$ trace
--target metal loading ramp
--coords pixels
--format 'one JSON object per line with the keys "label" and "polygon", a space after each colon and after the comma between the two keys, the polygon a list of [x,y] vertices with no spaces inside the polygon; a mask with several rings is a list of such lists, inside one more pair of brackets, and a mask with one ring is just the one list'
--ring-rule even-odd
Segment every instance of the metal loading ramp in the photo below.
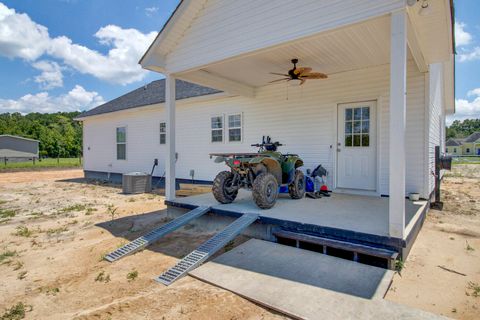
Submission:
{"label": "metal loading ramp", "polygon": [[121,247],[110,253],[105,256],[106,261],[113,262],[122,258],[127,255],[132,254],[142,249],[155,242],[162,237],[178,229],[194,219],[197,218],[210,211],[210,207],[204,206],[200,206],[167,223],[151,231],[145,235],[140,237]]}
{"label": "metal loading ramp", "polygon": [[167,286],[185,275],[190,271],[194,269],[204,262],[216,252],[225,246],[228,242],[232,240],[251,224],[258,219],[258,214],[245,214],[229,225],[223,230],[205,242],[196,249],[181,260],[173,267],[168,270],[158,277],[155,280]]}

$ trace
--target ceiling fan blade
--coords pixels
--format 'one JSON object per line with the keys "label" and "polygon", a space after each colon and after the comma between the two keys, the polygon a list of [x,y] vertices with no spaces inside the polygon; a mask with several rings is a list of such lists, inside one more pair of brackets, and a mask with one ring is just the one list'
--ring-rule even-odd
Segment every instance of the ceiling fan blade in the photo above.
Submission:
{"label": "ceiling fan blade", "polygon": [[302,78],[309,79],[325,79],[329,77],[326,74],[317,72],[312,72],[314,73],[310,73],[301,75]]}
{"label": "ceiling fan blade", "polygon": [[293,71],[297,75],[301,75],[310,73],[312,70],[312,68],[308,67],[299,67]]}
{"label": "ceiling fan blade", "polygon": [[289,78],[281,78],[283,79],[279,79],[271,81],[268,83],[273,83],[287,80],[287,81],[291,79]]}
{"label": "ceiling fan blade", "polygon": [[270,72],[270,74],[274,75],[278,75],[288,77],[290,76],[287,74],[278,73]]}

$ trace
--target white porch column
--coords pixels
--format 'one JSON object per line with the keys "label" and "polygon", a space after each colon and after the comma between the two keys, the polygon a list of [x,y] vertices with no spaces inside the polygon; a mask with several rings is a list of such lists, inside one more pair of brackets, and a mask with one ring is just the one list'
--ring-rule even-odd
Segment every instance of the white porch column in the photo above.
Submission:
{"label": "white porch column", "polygon": [[167,128],[166,137],[167,153],[165,165],[166,174],[165,177],[165,194],[166,200],[173,200],[175,197],[176,186],[175,177],[176,148],[175,147],[175,103],[175,78],[170,75],[166,75],[165,84],[165,101]]}
{"label": "white porch column", "polygon": [[406,110],[406,78],[407,56],[407,18],[405,10],[402,10],[391,14],[391,35],[390,80],[390,100],[389,125],[390,129],[389,138],[389,235],[393,237],[403,238],[405,227],[405,150]]}

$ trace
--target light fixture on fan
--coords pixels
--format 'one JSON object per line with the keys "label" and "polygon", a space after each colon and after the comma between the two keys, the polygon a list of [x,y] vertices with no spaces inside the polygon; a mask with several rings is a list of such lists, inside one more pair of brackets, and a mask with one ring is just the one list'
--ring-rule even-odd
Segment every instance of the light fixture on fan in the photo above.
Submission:
{"label": "light fixture on fan", "polygon": [[318,72],[312,72],[312,68],[308,67],[297,67],[298,59],[292,59],[293,68],[289,70],[286,74],[284,73],[275,73],[271,72],[271,74],[276,75],[282,76],[285,78],[278,79],[269,82],[272,83],[286,81],[292,86],[299,86],[305,84],[306,80],[317,79],[325,79],[329,77],[326,74]]}

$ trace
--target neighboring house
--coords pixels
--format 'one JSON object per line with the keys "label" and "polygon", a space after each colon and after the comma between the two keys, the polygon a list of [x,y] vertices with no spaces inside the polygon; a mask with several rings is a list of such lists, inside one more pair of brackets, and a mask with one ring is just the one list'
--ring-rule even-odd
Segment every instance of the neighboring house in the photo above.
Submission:
{"label": "neighboring house", "polygon": [[[78,116],[83,123],[84,137],[84,168],[86,176],[96,177],[142,170],[149,172],[156,157],[160,160],[153,176],[166,176],[166,200],[175,200],[175,180],[190,179],[192,169],[196,179],[211,181],[225,166],[210,159],[208,153],[255,151],[250,145],[261,141],[262,136],[268,135],[284,144],[280,151],[300,154],[305,163],[303,170],[322,164],[329,172],[328,185],[335,192],[352,193],[379,197],[388,195],[385,227],[387,236],[393,239],[405,239],[425,215],[406,216],[405,196],[414,191],[425,199],[432,199],[435,183],[435,147],[445,150],[445,116],[454,113],[454,52],[452,2],[447,0],[429,1],[431,11],[426,15],[420,15],[421,5],[408,6],[406,0],[284,1],[181,1],[174,13],[140,61],[143,68],[163,73],[167,79],[154,82]],[[291,58],[299,58],[299,65],[327,74],[329,79],[307,81],[303,86],[292,86],[298,81],[271,83],[281,77],[270,73],[285,73],[292,68]]]}
{"label": "neighboring house", "polygon": [[462,156],[460,155],[471,156],[476,155],[480,156],[480,132],[476,132],[463,139],[457,139],[451,138],[447,140],[446,144],[446,148],[445,152],[451,155],[455,155]]}
{"label": "neighboring house", "polygon": [[35,159],[37,159],[39,154],[39,141],[27,138],[17,136],[9,135],[0,135],[0,161],[25,161]]}

